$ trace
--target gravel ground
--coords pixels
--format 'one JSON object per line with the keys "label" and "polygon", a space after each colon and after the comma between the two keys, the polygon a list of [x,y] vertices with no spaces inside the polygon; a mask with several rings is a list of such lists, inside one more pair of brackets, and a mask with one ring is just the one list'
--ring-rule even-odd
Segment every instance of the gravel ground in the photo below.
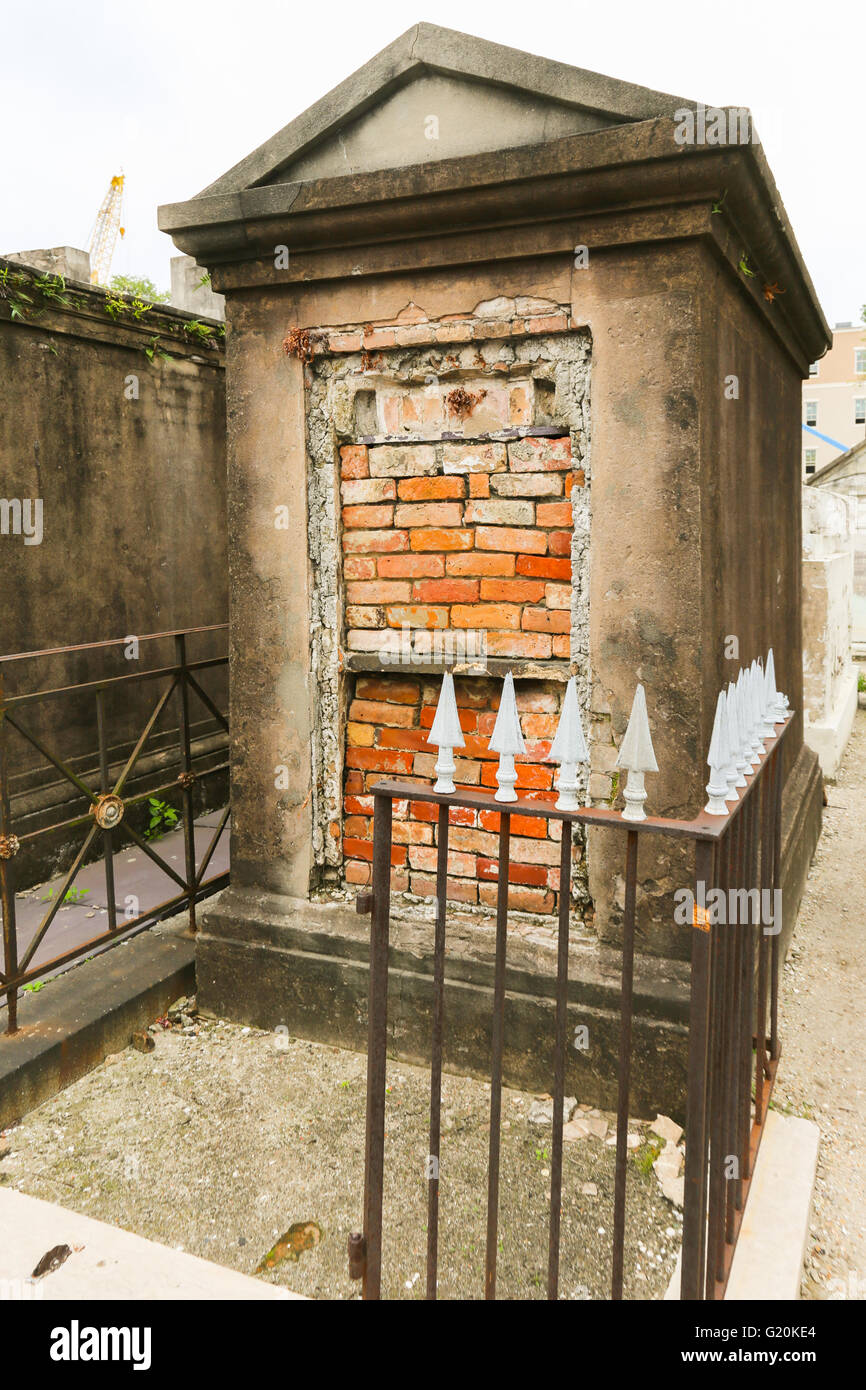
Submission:
{"label": "gravel ground", "polygon": [[863,901],[866,884],[866,711],[859,710],[836,784],[828,785],[823,834],[814,860],[783,978],[780,1029],[782,1054],[774,1095],[774,1107],[815,1120],[821,1131],[818,1173],[802,1294],[807,1299],[866,1298],[866,1023],[866,962],[863,951]]}
{"label": "gravel ground", "polygon": [[[293,1254],[259,1276],[316,1298],[357,1298],[359,1287],[347,1278],[346,1242],[348,1231],[360,1228],[364,1146],[365,1057],[353,1053],[210,1020],[158,1030],[154,1052],[124,1051],[32,1113],[6,1136],[11,1150],[0,1164],[0,1182],[251,1274],[286,1233]],[[483,1292],[489,1085],[450,1074],[444,1079],[440,1246],[440,1297],[476,1298]],[[423,1298],[425,1285],[428,1074],[416,1067],[390,1064],[387,1103],[383,1295],[389,1298]],[[546,1296],[550,1126],[529,1122],[534,1096],[504,1091],[498,1296],[525,1299]],[[592,1135],[564,1144],[561,1298],[609,1298],[614,1148]],[[661,1298],[667,1285],[681,1237],[681,1216],[662,1195],[650,1163],[656,1150],[646,1122],[629,1126],[639,1145],[630,1152],[625,1294],[629,1299]]]}

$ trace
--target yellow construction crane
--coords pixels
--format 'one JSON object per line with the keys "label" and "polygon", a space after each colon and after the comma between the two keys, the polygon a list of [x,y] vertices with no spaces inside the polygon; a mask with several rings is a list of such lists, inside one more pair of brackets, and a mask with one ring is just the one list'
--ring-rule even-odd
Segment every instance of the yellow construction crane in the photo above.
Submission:
{"label": "yellow construction crane", "polygon": [[112,177],[92,230],[89,245],[91,269],[90,279],[92,284],[107,285],[112,259],[118,235],[123,238],[126,229],[121,225],[121,216],[124,182],[124,175],[120,174]]}

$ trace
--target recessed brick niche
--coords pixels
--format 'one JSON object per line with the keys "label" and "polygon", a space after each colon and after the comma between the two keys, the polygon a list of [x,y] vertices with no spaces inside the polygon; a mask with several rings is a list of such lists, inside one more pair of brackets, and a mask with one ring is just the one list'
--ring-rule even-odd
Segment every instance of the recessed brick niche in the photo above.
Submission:
{"label": "recessed brick niche", "polygon": [[[381,349],[357,354],[351,332],[317,344],[308,378],[308,427],[314,466],[311,510],[321,555],[317,572],[320,613],[334,613],[340,642],[331,650],[323,619],[319,667],[323,688],[334,679],[333,715],[322,731],[323,750],[339,749],[343,785],[336,805],[327,750],[320,761],[321,854],[346,887],[368,883],[372,853],[372,786],[384,776],[427,782],[433,777],[436,752],[427,742],[443,669],[453,669],[466,744],[457,761],[458,786],[495,790],[496,755],[488,750],[505,669],[514,670],[527,752],[517,769],[519,794],[555,801],[554,767],[547,760],[567,676],[576,670],[588,698],[586,576],[589,507],[587,383],[589,335],[570,331],[565,314],[517,319],[514,301],[499,301],[509,308],[498,322],[479,316],[447,326],[447,346],[436,341],[444,325],[406,324],[378,330]],[[487,908],[495,905],[498,813],[453,812],[447,894],[452,901]],[[547,915],[558,908],[558,826],[518,816],[512,824],[511,907]],[[435,890],[436,838],[435,808],[407,800],[394,808],[392,888],[426,898]]]}

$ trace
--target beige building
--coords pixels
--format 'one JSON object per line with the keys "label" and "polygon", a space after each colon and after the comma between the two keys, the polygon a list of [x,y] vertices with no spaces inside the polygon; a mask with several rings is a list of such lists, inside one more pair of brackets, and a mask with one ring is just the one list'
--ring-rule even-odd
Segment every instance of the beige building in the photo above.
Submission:
{"label": "beige building", "polygon": [[821,360],[811,364],[809,379],[803,383],[803,472],[810,476],[866,438],[866,324],[841,323],[835,326],[832,349]]}

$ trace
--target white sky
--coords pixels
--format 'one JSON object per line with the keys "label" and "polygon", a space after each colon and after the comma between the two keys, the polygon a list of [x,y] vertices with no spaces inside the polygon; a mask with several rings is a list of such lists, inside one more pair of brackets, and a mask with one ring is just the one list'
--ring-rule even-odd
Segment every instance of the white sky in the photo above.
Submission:
{"label": "white sky", "polygon": [[292,4],[269,0],[74,0],[42,0],[37,9],[7,2],[0,7],[0,32],[7,57],[0,80],[0,128],[4,132],[0,213],[0,249],[7,252],[66,244],[84,246],[111,174],[126,173],[125,240],[118,243],[112,271],[145,274],[167,289],[172,242],[156,229],[156,205],[190,198],[420,18],[708,104],[749,106],[828,320],[857,320],[866,298],[866,214],[864,34],[866,7],[854,1],[753,0],[746,8],[731,0],[654,4],[632,0],[547,0],[542,4],[465,0],[410,7],[387,0]]}

